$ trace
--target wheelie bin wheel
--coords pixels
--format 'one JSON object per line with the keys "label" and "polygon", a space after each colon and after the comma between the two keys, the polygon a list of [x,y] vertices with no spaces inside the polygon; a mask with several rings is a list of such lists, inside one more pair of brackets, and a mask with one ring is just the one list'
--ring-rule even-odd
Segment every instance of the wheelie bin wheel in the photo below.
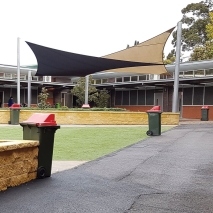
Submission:
{"label": "wheelie bin wheel", "polygon": [[38,168],[37,173],[37,178],[41,179],[45,177],[45,175],[46,171],[44,167],[43,168],[42,166]]}
{"label": "wheelie bin wheel", "polygon": [[149,136],[152,136],[153,134],[153,132],[149,130],[145,133]]}

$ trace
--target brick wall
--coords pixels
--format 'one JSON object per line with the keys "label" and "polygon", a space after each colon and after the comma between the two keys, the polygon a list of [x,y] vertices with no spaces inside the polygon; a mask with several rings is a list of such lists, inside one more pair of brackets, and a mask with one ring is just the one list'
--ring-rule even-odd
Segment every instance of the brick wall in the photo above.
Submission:
{"label": "brick wall", "polygon": [[[143,112],[128,112],[124,111],[124,112],[94,111],[62,111],[36,110],[21,110],[20,112],[20,116],[19,121],[21,122],[26,120],[30,117],[35,113],[51,113],[55,114],[55,117],[57,124],[62,125],[60,124],[77,125],[81,124],[96,125],[100,125],[98,124],[107,125],[123,125],[127,124],[138,125],[146,125],[148,122],[148,118],[147,113]],[[163,114],[162,112],[162,124],[167,125],[178,125],[179,123],[179,113],[164,112]],[[0,123],[3,124],[7,123],[10,118],[10,111],[8,110],[0,110]],[[163,115],[165,114],[167,118],[170,117],[170,119],[168,119],[164,120]],[[148,109],[152,108],[152,106],[151,105]],[[171,122],[168,121],[170,120]]]}
{"label": "brick wall", "polygon": [[[201,110],[202,106],[183,106],[183,110],[182,115],[183,118],[196,119],[201,119]],[[213,106],[209,106],[209,112],[208,110],[209,116],[209,120],[213,120]]]}
{"label": "brick wall", "polygon": [[19,185],[30,181],[31,180],[36,179],[37,174],[38,162],[38,146],[39,142],[37,141],[30,141],[27,140],[23,141],[0,141],[0,191],[6,190],[9,187],[11,187]]}

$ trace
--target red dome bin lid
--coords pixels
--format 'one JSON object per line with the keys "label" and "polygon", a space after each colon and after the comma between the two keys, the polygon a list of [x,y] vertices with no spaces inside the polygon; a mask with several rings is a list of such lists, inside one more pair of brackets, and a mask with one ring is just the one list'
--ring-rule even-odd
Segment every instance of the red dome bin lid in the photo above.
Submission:
{"label": "red dome bin lid", "polygon": [[155,106],[151,109],[146,111],[149,112],[161,112],[160,106]]}
{"label": "red dome bin lid", "polygon": [[209,106],[202,106],[201,110],[202,109],[209,109]]}
{"label": "red dome bin lid", "polygon": [[20,104],[12,104],[11,108],[10,106],[9,108],[14,109],[20,109]]}
{"label": "red dome bin lid", "polygon": [[38,126],[55,126],[57,125],[55,119],[55,114],[41,113],[35,113],[29,118],[28,119],[28,120],[22,122],[22,124],[32,124]]}

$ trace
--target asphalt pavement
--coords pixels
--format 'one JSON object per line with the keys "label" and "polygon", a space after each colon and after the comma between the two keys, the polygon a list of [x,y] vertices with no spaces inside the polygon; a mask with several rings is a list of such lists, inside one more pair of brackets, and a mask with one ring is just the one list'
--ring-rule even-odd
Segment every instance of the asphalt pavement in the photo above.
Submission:
{"label": "asphalt pavement", "polygon": [[197,124],[182,124],[164,133],[160,136],[152,136],[135,144],[93,161],[87,162],[74,168],[52,174],[50,178],[35,180],[23,185],[11,188],[3,192],[0,192],[0,212],[5,213],[48,213],[136,213],[171,213],[181,212],[188,213],[213,213],[213,124],[212,122],[201,122]]}

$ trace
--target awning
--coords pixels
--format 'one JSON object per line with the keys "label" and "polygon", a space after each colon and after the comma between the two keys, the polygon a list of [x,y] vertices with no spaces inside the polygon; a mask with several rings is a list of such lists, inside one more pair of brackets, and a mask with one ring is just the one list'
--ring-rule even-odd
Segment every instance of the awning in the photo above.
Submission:
{"label": "awning", "polygon": [[31,43],[32,42],[26,42],[30,47],[34,53],[37,60],[38,66],[36,76],[84,76],[98,72],[103,71],[117,72],[140,73],[145,73],[156,74],[163,73],[167,72],[163,63],[163,49],[167,39],[174,28],[173,28],[145,42],[141,43],[136,46],[129,48],[119,52],[115,53],[102,57],[95,57],[62,51],[54,49]]}

